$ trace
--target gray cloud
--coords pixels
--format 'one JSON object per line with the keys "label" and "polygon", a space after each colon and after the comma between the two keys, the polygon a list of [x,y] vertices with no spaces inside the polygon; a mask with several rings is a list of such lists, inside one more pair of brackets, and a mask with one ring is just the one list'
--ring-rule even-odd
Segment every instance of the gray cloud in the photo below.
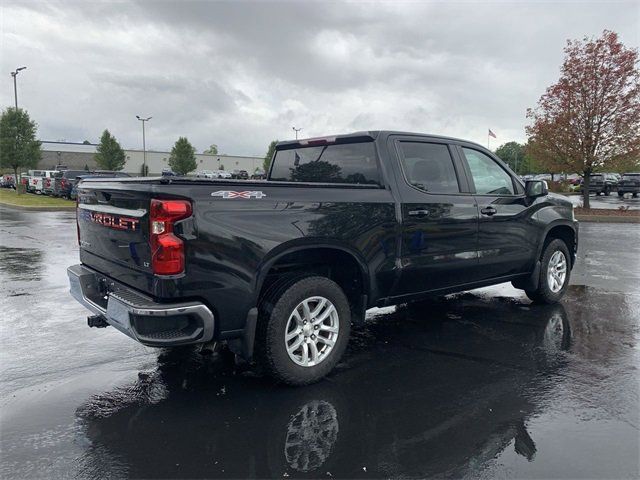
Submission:
{"label": "gray cloud", "polygon": [[[145,1],[132,3],[76,2],[7,2],[3,3],[0,70],[7,73],[20,63],[29,66],[19,77],[19,100],[39,124],[42,139],[96,140],[107,127],[128,147],[140,146],[140,130],[134,115],[153,115],[147,136],[151,148],[168,149],[179,135],[186,135],[200,151],[215,142],[227,153],[262,154],[271,138],[291,138],[293,125],[304,128],[303,133],[311,136],[365,129],[401,129],[459,136],[485,143],[488,126],[499,135],[498,142],[524,139],[525,111],[558,76],[565,39],[599,34],[604,28],[616,30],[628,46],[640,44],[640,10],[637,2],[522,2],[518,1],[482,2],[176,2]],[[12,103],[12,82],[8,74],[0,77],[0,97],[3,107]]]}

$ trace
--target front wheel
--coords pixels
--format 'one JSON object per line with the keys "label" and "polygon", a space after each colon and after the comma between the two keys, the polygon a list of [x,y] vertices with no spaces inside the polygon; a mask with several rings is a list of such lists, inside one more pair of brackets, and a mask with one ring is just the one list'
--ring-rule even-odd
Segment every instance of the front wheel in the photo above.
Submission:
{"label": "front wheel", "polygon": [[291,284],[276,298],[267,301],[274,306],[270,312],[263,311],[258,326],[256,345],[258,359],[271,376],[289,385],[304,385],[316,382],[329,373],[340,359],[347,345],[350,331],[350,309],[346,295],[336,283],[325,277],[314,276],[301,279]]}
{"label": "front wheel", "polygon": [[624,196],[624,192],[620,192],[621,191],[617,192],[617,193],[619,197],[623,197]]}
{"label": "front wheel", "polygon": [[571,269],[569,252],[565,243],[559,239],[554,239],[546,246],[541,259],[540,276],[537,289],[533,290],[525,290],[526,295],[535,303],[553,304],[559,301],[565,293],[569,283]]}

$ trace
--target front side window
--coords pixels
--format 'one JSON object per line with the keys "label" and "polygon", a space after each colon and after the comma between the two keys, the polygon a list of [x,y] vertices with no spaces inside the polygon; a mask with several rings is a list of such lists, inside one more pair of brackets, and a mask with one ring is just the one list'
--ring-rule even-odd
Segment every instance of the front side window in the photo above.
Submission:
{"label": "front side window", "polygon": [[271,180],[282,181],[325,183],[380,184],[380,179],[374,146],[373,142],[357,143],[306,147],[276,151],[273,161],[273,166],[270,177]]}
{"label": "front side window", "polygon": [[473,149],[463,148],[464,154],[471,172],[477,195],[478,194],[505,195],[514,195],[513,181],[510,175],[502,168],[490,157],[485,154]]}
{"label": "front side window", "polygon": [[399,143],[402,154],[403,169],[408,182],[413,186],[430,193],[459,193],[460,190],[452,158],[447,145],[441,144],[417,142],[403,142]]}

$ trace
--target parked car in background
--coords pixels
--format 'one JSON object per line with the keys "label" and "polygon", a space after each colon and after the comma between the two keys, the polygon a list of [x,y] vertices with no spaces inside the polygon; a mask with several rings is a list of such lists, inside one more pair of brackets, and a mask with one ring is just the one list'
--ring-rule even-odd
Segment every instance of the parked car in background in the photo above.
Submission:
{"label": "parked car in background", "polygon": [[199,178],[216,178],[216,176],[214,172],[210,170],[203,170],[196,172],[196,177]]}
{"label": "parked car in background", "polygon": [[618,196],[622,197],[626,193],[632,193],[633,198],[637,197],[640,192],[640,173],[624,173],[618,183],[617,192],[618,192]]}
{"label": "parked car in background", "polygon": [[582,177],[578,174],[568,174],[564,176],[564,180],[568,183],[572,185],[580,185],[582,182]]}
{"label": "parked car in background", "polygon": [[55,179],[55,173],[54,175],[47,178],[44,178],[43,183],[42,193],[45,195],[51,195],[53,194]]}
{"label": "parked car in background", "polygon": [[178,175],[169,168],[163,168],[162,173],[161,171],[161,176],[176,176]]}
{"label": "parked car in background", "polygon": [[231,174],[231,178],[236,179],[240,179],[245,180],[249,179],[248,171],[244,170],[238,169],[237,170],[233,170]]}
{"label": "parked car in background", "polygon": [[217,170],[216,173],[216,178],[225,179],[231,179],[232,177],[231,173],[228,172],[224,170]]}
{"label": "parked car in background", "polygon": [[541,180],[548,181],[552,181],[552,175],[550,174],[538,174],[533,177],[534,180]]}
{"label": "parked car in background", "polygon": [[[616,191],[618,184],[618,180],[616,176],[612,174],[606,173],[599,173],[590,175],[589,185],[588,189],[589,194],[594,193],[598,195],[604,194],[605,196],[609,196],[612,191]],[[583,184],[582,191],[585,189]]]}
{"label": "parked car in background", "polygon": [[53,177],[57,172],[54,170],[29,170],[28,175],[29,179],[27,185],[27,192],[41,194],[43,193],[45,179],[53,178]]}
{"label": "parked car in background", "polygon": [[4,174],[0,180],[0,188],[10,188],[14,189],[16,188],[15,175],[11,174]]}
{"label": "parked car in background", "polygon": [[258,169],[251,175],[251,179],[254,180],[262,180],[266,179],[266,174],[264,170],[260,169]]}
{"label": "parked car in background", "polygon": [[70,198],[72,188],[78,176],[87,175],[91,173],[86,170],[65,170],[63,171],[59,171],[54,175],[53,196],[55,197]]}

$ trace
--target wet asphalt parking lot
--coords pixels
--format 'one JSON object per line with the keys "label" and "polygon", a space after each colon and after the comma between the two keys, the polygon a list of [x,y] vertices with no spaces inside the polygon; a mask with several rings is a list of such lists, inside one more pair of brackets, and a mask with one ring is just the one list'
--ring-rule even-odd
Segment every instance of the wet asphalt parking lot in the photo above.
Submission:
{"label": "wet asphalt parking lot", "polygon": [[640,224],[581,224],[580,251],[567,296],[558,306],[536,306],[507,284],[421,304],[370,311],[365,325],[354,329],[349,349],[334,373],[316,385],[303,388],[280,387],[251,369],[237,367],[227,358],[187,350],[169,351],[143,347],[111,328],[97,330],[86,327],[87,312],[69,296],[65,268],[78,261],[74,214],[70,212],[22,212],[0,209],[0,339],[0,449],[2,478],[234,477],[369,478],[409,477],[536,478],[638,478],[640,442]]}

